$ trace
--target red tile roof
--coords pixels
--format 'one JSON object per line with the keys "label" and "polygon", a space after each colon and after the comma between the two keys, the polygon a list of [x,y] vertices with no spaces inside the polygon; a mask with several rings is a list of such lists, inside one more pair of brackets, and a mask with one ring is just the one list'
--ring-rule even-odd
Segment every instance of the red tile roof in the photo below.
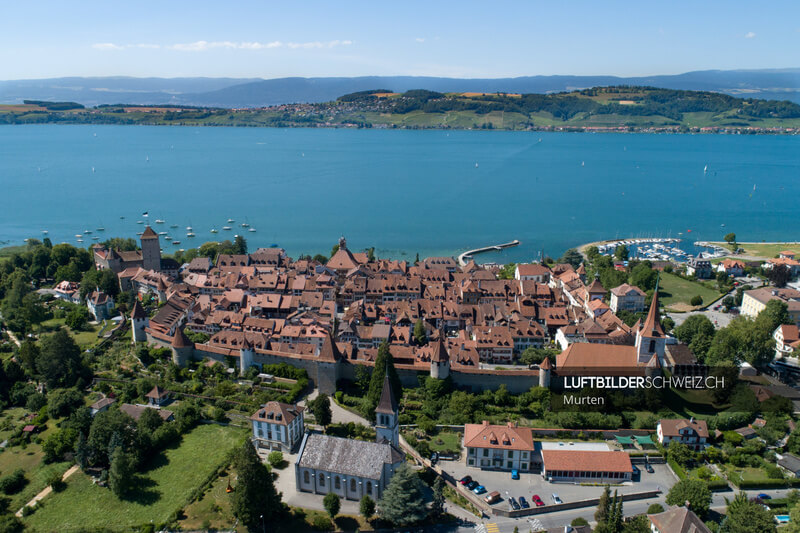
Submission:
{"label": "red tile roof", "polygon": [[629,455],[625,452],[619,451],[597,451],[575,450],[541,450],[544,467],[548,472],[556,470],[563,471],[588,472],[625,472],[632,473],[632,466]]}
{"label": "red tile roof", "polygon": [[506,425],[490,425],[487,420],[480,424],[466,424],[464,430],[464,447],[481,448],[506,449],[530,451],[534,451],[533,433],[531,428],[520,428],[510,422]]}

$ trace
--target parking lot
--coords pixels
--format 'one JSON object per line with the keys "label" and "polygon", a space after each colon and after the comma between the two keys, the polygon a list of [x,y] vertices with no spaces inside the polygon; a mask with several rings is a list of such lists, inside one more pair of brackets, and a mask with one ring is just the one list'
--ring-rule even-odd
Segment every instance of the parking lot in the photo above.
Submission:
{"label": "parking lot", "polygon": [[[564,503],[597,498],[604,489],[600,486],[583,486],[578,484],[561,482],[555,483],[548,482],[538,473],[528,473],[520,472],[520,480],[512,480],[510,472],[487,470],[467,466],[464,461],[453,461],[441,460],[438,465],[458,480],[468,475],[486,488],[487,492],[479,496],[482,498],[494,491],[499,491],[501,498],[493,507],[511,506],[508,497],[513,497],[518,500],[520,496],[524,496],[528,503],[533,507],[532,495],[539,495],[546,506],[553,504],[552,494],[556,493]],[[623,494],[660,490],[665,493],[678,481],[667,465],[652,465],[654,470],[652,474],[639,467],[641,473],[636,477],[640,481],[629,482],[612,488]]]}

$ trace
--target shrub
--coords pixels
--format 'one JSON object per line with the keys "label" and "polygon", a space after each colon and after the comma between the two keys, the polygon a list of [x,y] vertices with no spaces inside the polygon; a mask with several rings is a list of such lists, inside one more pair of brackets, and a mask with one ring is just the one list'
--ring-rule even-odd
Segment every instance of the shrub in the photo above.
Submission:
{"label": "shrub", "polygon": [[703,300],[701,296],[699,295],[695,295],[697,296],[692,297],[689,303],[693,306],[699,306],[703,304]]}
{"label": "shrub", "polygon": [[283,465],[284,459],[283,455],[281,451],[273,451],[268,454],[268,462],[273,468],[277,468]]}
{"label": "shrub", "polygon": [[330,531],[332,528],[332,524],[331,519],[324,515],[315,515],[311,521],[311,526],[314,530],[321,531]]}
{"label": "shrub", "polygon": [[0,491],[8,495],[15,494],[24,488],[28,481],[25,477],[23,469],[18,469],[10,474],[0,479]]}
{"label": "shrub", "polygon": [[648,507],[647,514],[656,514],[664,512],[664,509],[662,505],[657,503],[653,503],[655,504],[652,504]]}
{"label": "shrub", "polygon": [[587,526],[589,525],[587,520],[581,517],[574,518],[570,525],[573,526]]}
{"label": "shrub", "polygon": [[63,481],[61,472],[55,472],[49,476],[48,480],[48,484],[54,492],[60,492],[66,488],[66,483]]}

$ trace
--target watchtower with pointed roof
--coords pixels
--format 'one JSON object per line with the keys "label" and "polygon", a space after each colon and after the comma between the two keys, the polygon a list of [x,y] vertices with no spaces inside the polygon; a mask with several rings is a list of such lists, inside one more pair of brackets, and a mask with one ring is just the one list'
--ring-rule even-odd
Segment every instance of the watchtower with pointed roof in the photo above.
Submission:
{"label": "watchtower with pointed roof", "polygon": [[247,338],[245,333],[243,333],[243,341],[240,350],[240,373],[243,374],[252,366],[254,362],[255,350],[253,345]]}
{"label": "watchtower with pointed roof", "polygon": [[390,379],[388,373],[385,377],[380,399],[376,411],[376,441],[379,443],[386,441],[397,447],[399,446],[399,411],[396,399],[394,395]]}
{"label": "watchtower with pointed roof", "polygon": [[650,362],[655,354],[660,361],[662,362],[665,354],[666,340],[666,335],[660,321],[658,289],[659,281],[657,281],[650,308],[646,318],[644,322],[640,323],[636,333],[635,345],[637,353],[637,359],[639,363],[646,364]]}
{"label": "watchtower with pointed roof", "polygon": [[551,379],[552,364],[549,358],[545,357],[543,361],[539,365],[539,386],[549,388]]}
{"label": "watchtower with pointed roof", "polygon": [[449,376],[450,368],[450,360],[449,355],[445,341],[445,336],[443,330],[440,330],[436,341],[432,344],[431,349],[432,351],[430,361],[430,377],[437,379],[445,379]]}
{"label": "watchtower with pointed roof", "polygon": [[158,234],[155,233],[150,226],[147,226],[141,237],[142,259],[142,267],[147,270],[157,271],[157,272],[161,270],[161,252],[159,238]]}
{"label": "watchtower with pointed roof", "polygon": [[171,345],[173,363],[181,367],[185,366],[192,357],[194,350],[194,343],[187,337],[182,328],[179,325],[175,330],[172,340]]}
{"label": "watchtower with pointed roof", "polygon": [[145,329],[149,325],[149,320],[145,312],[138,299],[135,299],[131,314],[132,336],[132,343],[143,342],[147,340]]}

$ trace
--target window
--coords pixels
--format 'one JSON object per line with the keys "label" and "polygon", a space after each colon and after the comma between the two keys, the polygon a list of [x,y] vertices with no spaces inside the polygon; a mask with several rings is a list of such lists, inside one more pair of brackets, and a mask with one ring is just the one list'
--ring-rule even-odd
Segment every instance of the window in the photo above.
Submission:
{"label": "window", "polygon": [[655,352],[656,341],[654,340],[650,340],[649,351],[651,353]]}
{"label": "window", "polygon": [[508,461],[507,464],[507,468],[511,468],[513,467],[513,463],[512,461]]}
{"label": "window", "polygon": [[372,483],[369,481],[368,481],[366,486],[367,494],[371,495],[372,493]]}
{"label": "window", "polygon": [[489,455],[489,451],[488,449],[484,449],[483,451],[483,455],[484,457],[488,457]]}
{"label": "window", "polygon": [[350,481],[350,490],[351,492],[355,492],[356,490],[356,482],[355,478],[351,478]]}
{"label": "window", "polygon": [[320,486],[323,487],[325,486],[325,475],[322,473],[321,472],[318,476]]}
{"label": "window", "polygon": [[305,472],[304,470],[303,481],[305,484],[309,484],[310,482],[310,476],[308,471],[306,470]]}
{"label": "window", "polygon": [[337,476],[335,477],[334,488],[337,490],[341,489],[341,481],[339,476]]}

